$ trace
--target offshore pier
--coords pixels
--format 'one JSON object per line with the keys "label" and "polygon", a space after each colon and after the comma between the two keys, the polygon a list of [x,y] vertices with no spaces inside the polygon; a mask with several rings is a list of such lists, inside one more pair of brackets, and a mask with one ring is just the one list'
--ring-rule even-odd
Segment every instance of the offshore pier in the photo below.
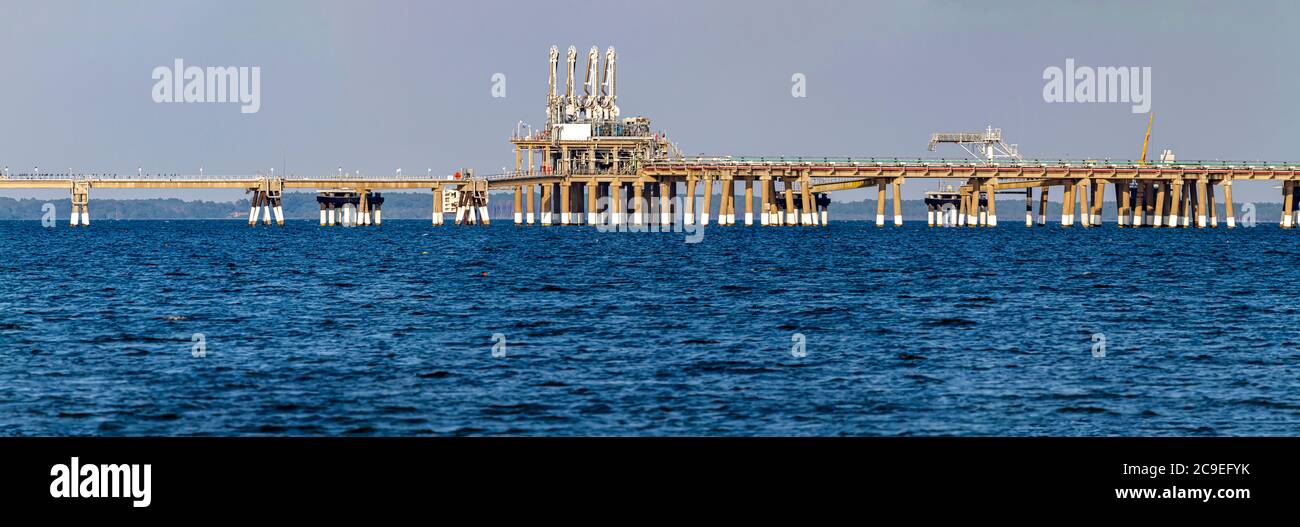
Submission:
{"label": "offshore pier", "polygon": [[579,51],[570,45],[564,59],[566,75],[560,92],[560,50],[551,47],[545,126],[539,129],[517,126],[509,141],[515,154],[513,171],[478,177],[469,169],[447,176],[421,175],[361,176],[341,172],[323,177],[277,176],[273,173],[244,176],[179,175],[122,177],[108,174],[44,173],[0,174],[0,189],[67,189],[71,195],[70,226],[89,226],[90,192],[95,189],[242,189],[252,196],[248,224],[285,224],[280,202],[285,189],[316,189],[322,226],[382,225],[382,191],[426,189],[432,192],[432,225],[443,225],[450,213],[455,224],[488,224],[487,201],[492,191],[513,192],[515,225],[580,225],[661,228],[678,225],[821,226],[828,223],[831,192],[874,187],[876,191],[876,226],[902,225],[901,188],[908,179],[959,181],[926,194],[929,226],[996,227],[999,195],[1024,201],[1025,226],[1045,225],[1051,188],[1060,187],[1061,226],[1101,226],[1103,197],[1113,190],[1120,227],[1218,227],[1220,198],[1226,227],[1235,227],[1232,193],[1233,181],[1268,180],[1281,182],[1283,210],[1279,223],[1283,229],[1300,225],[1300,162],[1176,161],[1168,150],[1156,161],[1132,161],[1046,161],[1022,159],[1016,147],[1003,142],[1001,130],[933,134],[929,148],[952,143],[968,150],[973,160],[850,157],[687,157],[644,117],[623,117],[617,102],[617,54],[611,46],[603,54],[594,46],[588,51],[582,81],[578,80]]}

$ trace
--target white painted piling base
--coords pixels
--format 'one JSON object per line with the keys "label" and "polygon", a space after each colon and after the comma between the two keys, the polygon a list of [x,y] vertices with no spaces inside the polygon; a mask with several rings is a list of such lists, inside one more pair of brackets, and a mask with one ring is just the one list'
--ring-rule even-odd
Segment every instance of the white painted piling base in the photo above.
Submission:
{"label": "white painted piling base", "polygon": [[542,225],[547,226],[552,225],[552,212],[542,212],[541,215],[541,221]]}
{"label": "white painted piling base", "polygon": [[566,212],[562,212],[560,215],[561,224],[565,225],[569,225],[571,222],[570,213]]}
{"label": "white painted piling base", "polygon": [[707,226],[710,222],[710,214],[706,212],[707,213],[701,213],[700,218],[700,226]]}
{"label": "white painted piling base", "polygon": [[483,224],[490,224],[490,219],[488,213],[488,208],[485,206],[481,206],[478,208],[479,214],[479,222]]}
{"label": "white painted piling base", "polygon": [[88,211],[84,210],[81,214],[81,226],[89,226],[90,220]]}
{"label": "white painted piling base", "polygon": [[[895,215],[893,218],[893,222],[894,226],[899,227],[903,226],[903,217],[900,215]],[[824,215],[827,213],[823,212],[821,213]]]}
{"label": "white painted piling base", "polygon": [[319,226],[327,226],[327,212],[324,208],[319,211]]}
{"label": "white painted piling base", "polygon": [[1094,226],[1098,226],[1102,224],[1100,215],[1092,215],[1091,217],[1090,224]]}
{"label": "white painted piling base", "polygon": [[754,218],[752,213],[745,213],[744,216],[744,225],[747,226],[752,226]]}
{"label": "white painted piling base", "polygon": [[70,220],[70,227],[74,227],[78,226],[79,222],[79,216],[78,212],[74,209],[71,213]]}
{"label": "white painted piling base", "polygon": [[282,209],[282,206],[278,205],[274,207],[275,220],[277,225],[284,225],[284,217]]}
{"label": "white painted piling base", "polygon": [[1033,227],[1034,220],[1032,214],[1026,214],[1025,221],[1025,226],[1028,227]]}
{"label": "white painted piling base", "polygon": [[882,214],[877,214],[875,217],[875,225],[878,227],[883,227],[885,222],[884,215]]}
{"label": "white painted piling base", "polygon": [[996,215],[988,215],[986,219],[986,225],[989,227],[996,227],[998,222]]}
{"label": "white painted piling base", "polygon": [[534,213],[530,212],[529,212],[525,214],[525,222],[530,225],[535,224],[535,217]]}
{"label": "white painted piling base", "polygon": [[1197,220],[1197,224],[1199,228],[1205,228],[1207,225],[1207,217],[1203,215],[1198,215]]}
{"label": "white painted piling base", "polygon": [[[828,211],[824,210],[820,212],[821,221],[821,225],[825,226],[826,224],[827,226],[828,218]],[[901,222],[901,216],[899,221]]]}
{"label": "white painted piling base", "polygon": [[1226,224],[1228,228],[1235,228],[1235,218],[1230,216],[1226,218]]}
{"label": "white painted piling base", "polygon": [[248,222],[250,226],[256,225],[258,211],[256,205],[250,208],[249,218]]}
{"label": "white painted piling base", "polygon": [[666,212],[661,212],[659,220],[660,225],[669,225],[671,222],[671,217],[670,213]]}
{"label": "white painted piling base", "polygon": [[760,213],[760,226],[766,226],[770,225],[770,218],[769,213],[765,212]]}
{"label": "white painted piling base", "polygon": [[523,214],[518,212],[517,212],[513,214],[514,224],[519,225],[523,223]]}

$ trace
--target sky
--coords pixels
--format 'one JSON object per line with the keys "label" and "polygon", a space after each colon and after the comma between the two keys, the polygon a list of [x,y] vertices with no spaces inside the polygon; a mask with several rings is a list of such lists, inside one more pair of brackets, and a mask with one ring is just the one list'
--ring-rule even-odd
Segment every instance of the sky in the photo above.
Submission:
{"label": "sky", "polygon": [[[350,172],[451,174],[462,167],[493,174],[514,163],[508,137],[518,121],[543,125],[550,45],[577,46],[583,59],[588,48],[614,46],[618,53],[618,103],[624,116],[646,115],[688,154],[729,155],[959,157],[965,153],[951,145],[926,152],[931,131],[977,131],[993,125],[1028,158],[1134,159],[1140,155],[1148,118],[1125,103],[1057,103],[1044,101],[1044,70],[1072,59],[1081,67],[1151,67],[1152,153],[1172,148],[1179,159],[1299,161],[1300,111],[1294,101],[1300,81],[1294,29],[1300,20],[1300,2],[1118,1],[1114,2],[922,1],[546,1],[47,1],[5,0],[0,17],[0,162],[14,172],[112,172],[250,174],[274,169],[298,175],[328,175],[341,167]],[[152,71],[179,58],[196,67],[255,66],[261,70],[260,111],[242,114],[237,103],[154,103]],[[92,197],[173,197],[228,200],[243,197],[239,191],[152,191],[96,191]],[[1237,182],[1234,197],[1241,201],[1279,201],[1271,183]],[[3,196],[65,198],[64,191],[0,191]],[[932,183],[905,184],[905,197],[919,197]],[[493,75],[504,74],[506,97],[493,97]],[[794,74],[803,74],[806,97],[792,97]],[[836,200],[862,199],[867,190],[836,193]]]}

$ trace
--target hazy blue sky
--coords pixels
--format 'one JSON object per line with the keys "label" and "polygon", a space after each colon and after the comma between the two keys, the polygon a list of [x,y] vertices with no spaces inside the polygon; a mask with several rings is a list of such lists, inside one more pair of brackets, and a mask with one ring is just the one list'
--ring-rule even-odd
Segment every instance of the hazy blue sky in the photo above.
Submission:
{"label": "hazy blue sky", "polygon": [[[1083,66],[1149,66],[1153,69],[1154,151],[1172,147],[1180,159],[1300,160],[1296,27],[1300,27],[1300,2],[1055,2],[683,1],[632,2],[180,1],[5,1],[0,15],[0,163],[16,171],[42,170],[196,172],[243,174],[284,166],[296,174],[330,174],[338,166],[370,173],[405,171],[448,173],[465,166],[491,173],[514,162],[507,138],[517,120],[543,124],[548,46],[615,46],[619,54],[619,103],[624,115],[647,115],[689,154],[914,156],[961,153],[953,147],[936,154],[925,153],[929,133],[1000,127],[1027,157],[1135,158],[1139,153],[1147,118],[1124,104],[1050,104],[1043,101],[1043,70],[1072,58]],[[261,112],[242,115],[235,104],[156,104],[151,99],[153,67],[170,65],[175,57],[197,66],[261,66]],[[1238,185],[1238,200],[1278,200],[1267,184]],[[790,97],[792,73],[807,75],[807,98]],[[491,76],[506,74],[507,98],[491,98]],[[233,200],[240,192],[189,193],[182,196]],[[930,184],[914,181],[906,193],[915,197]],[[99,191],[98,196],[175,195]],[[856,199],[863,194],[837,194],[836,199]]]}

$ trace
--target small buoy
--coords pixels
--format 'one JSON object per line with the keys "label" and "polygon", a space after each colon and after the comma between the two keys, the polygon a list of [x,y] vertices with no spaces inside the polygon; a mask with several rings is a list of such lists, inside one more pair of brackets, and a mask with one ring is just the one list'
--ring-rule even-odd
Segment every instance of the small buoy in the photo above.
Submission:
{"label": "small buoy", "polygon": [[486,277],[488,276],[488,272],[482,272],[481,276]]}

